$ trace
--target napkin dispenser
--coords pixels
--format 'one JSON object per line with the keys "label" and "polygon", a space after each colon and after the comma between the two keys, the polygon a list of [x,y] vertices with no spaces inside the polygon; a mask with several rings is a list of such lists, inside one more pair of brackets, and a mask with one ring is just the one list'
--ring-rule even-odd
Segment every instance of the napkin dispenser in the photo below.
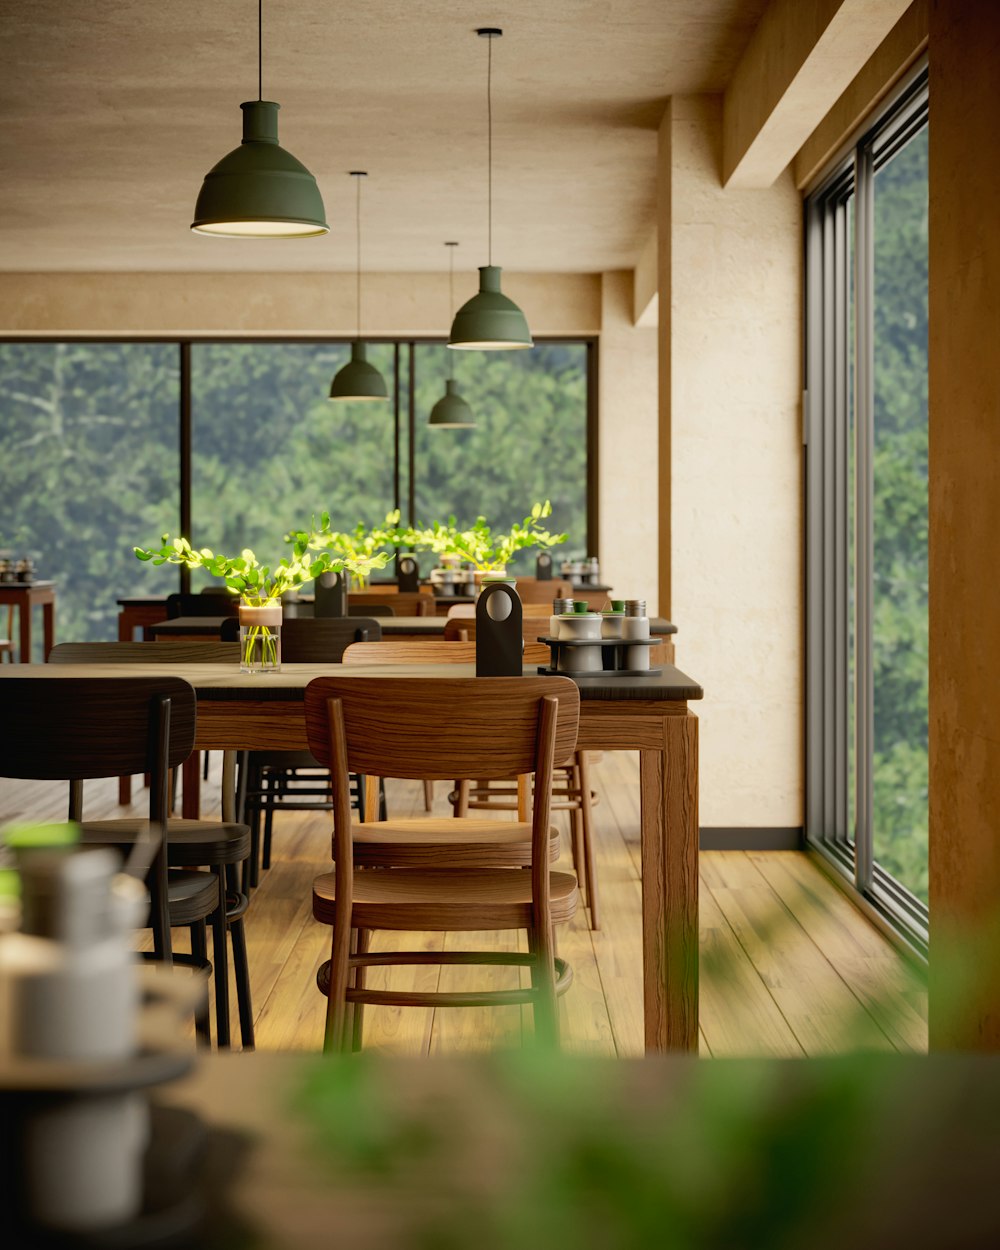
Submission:
{"label": "napkin dispenser", "polygon": [[485,587],[480,594],[476,607],[476,676],[518,676],[522,674],[523,657],[522,604],[512,584],[497,581]]}

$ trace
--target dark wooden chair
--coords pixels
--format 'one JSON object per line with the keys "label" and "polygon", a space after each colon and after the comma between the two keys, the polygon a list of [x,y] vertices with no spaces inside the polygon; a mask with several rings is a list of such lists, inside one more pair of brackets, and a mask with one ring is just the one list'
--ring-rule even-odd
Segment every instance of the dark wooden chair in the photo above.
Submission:
{"label": "dark wooden chair", "polygon": [[[241,1038],[244,1049],[254,1048],[253,1014],[243,919],[249,904],[248,872],[251,849],[250,829],[241,823],[169,818],[167,825],[167,855],[170,868],[208,868],[213,882],[215,906],[209,920],[212,928],[217,1038],[221,1047],[230,1045],[229,992],[227,932],[231,941]],[[50,654],[50,664],[115,664],[238,663],[238,646],[211,642],[117,643],[59,643]],[[113,845],[124,851],[138,836],[142,822],[132,817],[101,821],[83,821],[83,840],[90,844]],[[192,931],[193,948],[200,938]],[[74,819],[80,819],[78,799]]]}
{"label": "dark wooden chair", "polygon": [[167,595],[165,603],[166,618],[173,620],[181,617],[202,616],[206,617],[237,616],[240,601],[237,595],[211,587],[198,594],[175,592]]}
{"label": "dark wooden chair", "polygon": [[9,604],[7,608],[7,637],[0,636],[0,660],[5,660],[13,662],[13,643],[12,639],[13,631],[13,605]]}
{"label": "dark wooden chair", "polygon": [[[132,821],[128,838],[101,839],[145,859],[151,903],[148,921],[153,933],[154,957],[167,963],[184,960],[173,953],[170,928],[184,926],[191,931],[192,963],[207,968],[206,922],[219,913],[220,885],[214,874],[169,866],[168,773],[192,752],[195,729],[195,696],[191,685],[177,677],[62,677],[49,670],[52,676],[13,677],[0,683],[0,722],[9,728],[0,761],[4,777],[70,781],[70,819],[79,819],[84,780],[117,776],[124,772],[149,772],[151,780],[148,820]],[[208,1016],[200,1011],[197,1022],[200,1035],[208,1037]]]}
{"label": "dark wooden chair", "polygon": [[[533,1006],[536,1036],[545,1042],[558,1042],[557,994],[568,988],[573,973],[555,954],[553,925],[571,920],[577,901],[576,879],[549,869],[549,796],[553,763],[570,759],[576,746],[580,693],[572,681],[559,677],[429,679],[396,677],[330,677],[317,678],[306,687],[305,704],[307,734],[313,755],[329,764],[333,781],[335,871],[316,878],[313,888],[314,918],[333,927],[331,961],[320,969],[318,982],[328,999],[325,1048],[331,1050],[360,1045],[362,1004],[449,1006],[527,1003]],[[532,811],[530,869],[466,867],[459,852],[448,867],[394,867],[378,871],[356,870],[348,772],[420,779],[507,777],[534,771],[537,777]],[[424,963],[528,966],[531,988],[490,991],[441,992],[366,990],[366,966]],[[527,954],[473,951],[414,951],[371,954],[368,941],[371,930],[421,931],[526,930]],[[457,818],[445,818],[442,826],[462,826]],[[353,1028],[348,1028],[348,1006],[353,1007]]]}

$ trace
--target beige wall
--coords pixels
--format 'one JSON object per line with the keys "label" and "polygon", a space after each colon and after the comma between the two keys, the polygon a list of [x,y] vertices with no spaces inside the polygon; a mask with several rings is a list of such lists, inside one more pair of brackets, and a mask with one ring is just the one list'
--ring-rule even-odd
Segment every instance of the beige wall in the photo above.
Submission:
{"label": "beige wall", "polygon": [[[1000,351],[1000,235],[996,207],[1000,200],[1000,165],[996,158],[996,121],[1000,114],[1000,7],[991,0],[968,0],[960,5],[933,0],[930,19],[929,388],[930,656],[930,789],[931,1043],[935,1048],[1000,1049],[1000,581],[995,570],[1000,543]],[[974,964],[978,985],[969,986],[958,1018],[947,1007],[955,1003],[953,966],[941,962],[943,942],[956,935],[963,955]]]}
{"label": "beige wall", "polygon": [[[802,779],[801,373],[801,201],[788,171],[768,190],[722,190],[720,180],[722,104],[718,97],[674,97],[660,131],[660,240],[670,259],[660,291],[660,350],[670,358],[661,382],[661,413],[670,424],[672,493],[669,518],[671,618],[678,624],[677,664],[704,685],[706,699],[696,708],[701,721],[701,825],[785,827],[802,825]],[[662,324],[665,304],[669,307],[669,339]]]}
{"label": "beige wall", "polygon": [[633,325],[633,280],[631,272],[617,271],[603,274],[599,375],[600,428],[598,453],[601,575],[622,597],[646,599],[650,613],[657,609],[658,510],[657,499],[657,330]]}
{"label": "beige wall", "polygon": [[[159,273],[0,273],[0,334],[27,334],[274,335],[343,335],[355,332],[355,281],[349,274]],[[447,275],[425,274],[375,274],[366,276],[363,291],[364,332],[373,335],[443,335],[449,327]],[[600,331],[600,275],[504,274],[504,290],[522,306],[535,335],[593,335]],[[456,301],[475,294],[475,279],[465,274],[456,280]]]}

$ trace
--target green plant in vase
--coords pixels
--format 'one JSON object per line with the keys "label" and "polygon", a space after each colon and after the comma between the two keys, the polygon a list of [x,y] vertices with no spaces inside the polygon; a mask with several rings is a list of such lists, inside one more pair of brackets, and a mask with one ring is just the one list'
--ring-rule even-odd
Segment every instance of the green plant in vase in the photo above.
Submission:
{"label": "green plant in vase", "polygon": [[384,567],[388,557],[384,555],[348,555],[329,550],[312,553],[305,542],[294,540],[290,556],[282,557],[273,567],[262,564],[249,547],[233,557],[215,553],[209,548],[195,549],[186,538],[163,534],[160,548],[132,548],[138,559],[158,565],[169,563],[206,571],[213,576],[223,578],[228,589],[242,599],[241,624],[250,624],[242,638],[242,666],[248,669],[277,668],[277,636],[273,627],[280,624],[281,596],[327,572],[345,572],[352,576],[366,576],[372,569]]}
{"label": "green plant in vase", "polygon": [[344,561],[344,567],[351,577],[351,589],[364,590],[369,573],[374,569],[384,568],[388,560],[390,548],[411,545],[408,535],[412,532],[409,528],[400,526],[400,511],[396,510],[387,514],[383,523],[369,527],[360,522],[350,531],[337,531],[330,529],[330,512],[322,512],[318,528],[314,523],[309,531],[293,531],[286,535],[286,539],[304,552],[308,550],[329,554]]}
{"label": "green plant in vase", "polygon": [[428,549],[442,555],[450,555],[469,563],[481,574],[496,574],[504,572],[508,563],[517,552],[532,547],[547,548],[566,541],[567,534],[554,534],[542,527],[541,522],[552,514],[551,501],[533,504],[531,512],[522,522],[514,524],[509,531],[495,532],[483,516],[478,517],[471,528],[463,530],[456,528],[454,516],[446,523],[436,522],[430,527],[409,531],[407,542],[411,545]]}

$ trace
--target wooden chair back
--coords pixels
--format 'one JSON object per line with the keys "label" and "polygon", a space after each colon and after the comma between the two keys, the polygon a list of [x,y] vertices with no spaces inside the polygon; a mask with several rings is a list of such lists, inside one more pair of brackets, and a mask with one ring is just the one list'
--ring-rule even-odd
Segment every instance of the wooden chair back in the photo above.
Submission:
{"label": "wooden chair back", "polygon": [[[526,664],[537,663],[542,664],[549,661],[551,653],[547,644],[536,642],[539,637],[549,635],[549,617],[522,617],[522,637],[524,641],[524,660]],[[475,618],[455,617],[446,619],[444,626],[444,640],[449,643],[474,643],[477,635],[477,624]]]}
{"label": "wooden chair back", "polygon": [[203,616],[208,617],[237,616],[239,607],[239,597],[232,593],[215,590],[207,590],[202,593],[196,594],[175,592],[167,595],[165,603],[166,619],[176,619],[180,617]]}
{"label": "wooden chair back", "polygon": [[567,598],[573,596],[572,582],[564,579],[541,580],[535,577],[523,577],[517,574],[516,579],[517,593],[523,602],[546,604],[547,610],[551,610],[551,603],[554,598]]}
{"label": "wooden chair back", "polygon": [[302,618],[282,622],[281,645],[282,661],[290,663],[340,663],[346,648],[353,643],[369,641],[377,643],[381,636],[381,625],[373,618],[352,617]]}
{"label": "wooden chair back", "polygon": [[305,697],[306,726],[310,749],[318,760],[330,761],[332,745],[327,704],[332,700],[341,704],[346,736],[346,769],[376,776],[422,779],[506,778],[535,771],[540,701],[549,695],[558,701],[558,722],[553,744],[555,764],[570,760],[575,750],[579,718],[579,690],[570,679],[559,677],[496,678],[338,677],[315,678],[307,687]]}
{"label": "wooden chair back", "polygon": [[137,663],[154,665],[182,663],[212,663],[237,665],[240,661],[238,642],[192,641],[163,641],[153,645],[143,642],[77,642],[61,643],[55,646],[49,656],[49,663],[58,664],[101,663]]}
{"label": "wooden chair back", "polygon": [[345,650],[342,661],[345,666],[353,666],[369,664],[475,664],[475,644],[464,642],[452,642],[439,639],[420,640],[404,639],[386,639],[380,642],[356,642]]}
{"label": "wooden chair back", "polygon": [[371,605],[389,606],[395,616],[433,616],[436,612],[436,602],[432,592],[400,592],[394,587],[385,587],[378,590],[359,592],[350,592],[348,596],[348,612],[353,607],[367,607]]}
{"label": "wooden chair back", "polygon": [[[78,780],[156,771],[159,763],[157,733],[151,721],[151,705],[164,698],[170,702],[169,733],[164,744],[166,767],[179,766],[193,751],[195,734],[195,693],[189,683],[175,676],[69,677],[49,674],[0,680],[0,722],[9,728],[0,760],[3,776],[43,780]],[[157,649],[143,643],[106,645],[131,646],[147,651]]]}

